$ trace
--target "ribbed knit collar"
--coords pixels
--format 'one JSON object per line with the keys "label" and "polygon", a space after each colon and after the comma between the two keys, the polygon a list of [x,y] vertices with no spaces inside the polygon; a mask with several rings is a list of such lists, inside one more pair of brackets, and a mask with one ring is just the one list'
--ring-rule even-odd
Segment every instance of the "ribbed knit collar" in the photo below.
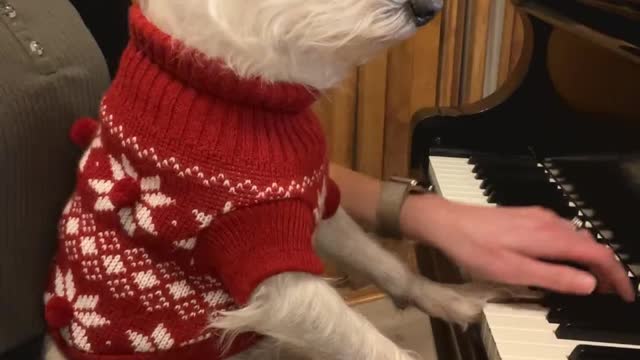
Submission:
{"label": "ribbed knit collar", "polygon": [[[293,177],[309,175],[321,167],[327,160],[325,135],[320,122],[311,107],[316,95],[303,86],[296,84],[263,82],[258,79],[241,79],[215,61],[209,60],[195,50],[187,48],[157,28],[145,18],[138,7],[132,6],[130,13],[131,39],[122,56],[118,72],[103,100],[103,114],[105,129],[102,142],[111,147],[126,147],[136,158],[145,159],[152,167],[165,168],[165,162],[191,163],[204,171],[207,166],[214,176],[222,170],[239,174],[253,172],[252,179],[263,177]],[[171,168],[182,168],[175,163]]]}
{"label": "ribbed knit collar", "polygon": [[280,112],[298,112],[310,107],[317,97],[318,93],[315,89],[300,84],[280,82],[266,82],[257,77],[251,78],[240,78],[219,61],[209,58],[202,53],[185,45],[159,29],[147,19],[137,4],[130,7],[130,27],[131,43],[165,71],[197,90],[228,101],[240,104],[264,108],[268,110]]}

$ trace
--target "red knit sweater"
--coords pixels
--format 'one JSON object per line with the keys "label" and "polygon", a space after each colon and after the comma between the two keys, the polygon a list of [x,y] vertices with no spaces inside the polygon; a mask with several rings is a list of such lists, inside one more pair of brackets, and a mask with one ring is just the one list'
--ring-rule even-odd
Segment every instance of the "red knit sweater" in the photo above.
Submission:
{"label": "red knit sweater", "polygon": [[[206,325],[221,310],[233,310],[245,304],[255,287],[265,278],[284,271],[299,271],[322,274],[322,263],[313,250],[311,241],[316,222],[334,212],[338,202],[334,201],[326,213],[325,199],[337,199],[337,187],[328,179],[326,148],[322,128],[310,108],[317,94],[301,85],[263,82],[258,79],[239,79],[223,66],[184,46],[160,31],[134,6],[130,11],[131,42],[123,55],[120,70],[103,100],[95,137],[89,122],[81,122],[73,129],[74,138],[90,135],[88,148],[79,162],[76,187],[59,223],[59,244],[45,298],[45,312],[51,334],[70,359],[148,360],[153,359],[221,359],[217,333]],[[250,346],[258,337],[244,333],[235,343],[229,356]]]}

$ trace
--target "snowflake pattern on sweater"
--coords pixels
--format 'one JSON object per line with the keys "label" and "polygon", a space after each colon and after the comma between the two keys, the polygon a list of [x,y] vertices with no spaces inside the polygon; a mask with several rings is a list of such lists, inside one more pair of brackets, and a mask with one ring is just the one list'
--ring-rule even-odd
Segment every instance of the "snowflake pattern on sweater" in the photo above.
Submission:
{"label": "snowflake pattern on sweater", "polygon": [[[209,315],[220,310],[230,310],[238,307],[217,279],[209,275],[198,274],[190,267],[182,268],[174,261],[157,261],[152,253],[134,243],[125,235],[117,231],[98,231],[92,214],[83,211],[81,196],[75,195],[63,213],[59,231],[63,241],[65,261],[58,261],[51,291],[45,294],[45,305],[56,296],[65,298],[74,306],[73,318],[69,325],[61,329],[60,334],[68,344],[90,353],[97,349],[113,347],[121,351],[118,347],[130,348],[136,352],[145,352],[170,349],[175,346],[185,346],[210,338],[214,332],[200,333],[196,331],[179,336],[174,339],[162,321],[151,323],[152,329],[141,324],[136,328],[127,327],[133,320],[107,315],[121,313],[121,307],[135,305],[137,321],[146,321],[159,314],[168,321],[174,322],[178,319],[184,322],[194,321],[203,327]],[[96,289],[96,293],[79,294],[80,289]],[[110,299],[111,304],[101,304],[101,297]],[[115,333],[110,333],[111,329],[120,329]],[[146,328],[149,334],[143,335]],[[99,343],[103,346],[91,346]]]}
{"label": "snowflake pattern on sweater", "polygon": [[[59,224],[59,245],[44,298],[50,332],[68,358],[97,360],[102,355],[130,360],[223,358],[218,347],[218,333],[206,325],[222,311],[238,309],[248,300],[254,288],[267,277],[283,271],[301,271],[322,274],[322,263],[313,250],[311,239],[316,224],[328,215],[326,200],[337,189],[328,177],[326,150],[321,126],[309,108],[314,98],[305,88],[290,84],[278,84],[264,92],[265,85],[256,80],[241,80],[203,60],[165,63],[179,48],[144,18],[135,5],[131,11],[132,40],[125,52],[119,72],[100,105],[97,132],[78,163],[76,188],[63,211]],[[229,355],[246,348],[259,338],[254,334],[241,334]]]}

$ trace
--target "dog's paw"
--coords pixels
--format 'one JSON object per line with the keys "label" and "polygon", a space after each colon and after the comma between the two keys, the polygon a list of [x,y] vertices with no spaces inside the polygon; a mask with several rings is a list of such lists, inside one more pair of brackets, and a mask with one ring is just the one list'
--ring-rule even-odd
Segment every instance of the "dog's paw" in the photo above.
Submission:
{"label": "dog's paw", "polygon": [[454,288],[466,297],[478,299],[486,303],[490,302],[495,303],[517,301],[524,301],[539,300],[544,296],[544,292],[532,290],[526,287],[506,285],[482,282],[473,282],[459,285],[453,285]]}
{"label": "dog's paw", "polygon": [[399,348],[395,348],[395,350],[389,353],[384,355],[380,353],[376,353],[375,355],[371,354],[372,358],[384,360],[424,360],[424,358],[418,353],[414,351],[406,349]]}
{"label": "dog's paw", "polygon": [[482,311],[488,302],[505,302],[515,299],[538,299],[542,294],[523,288],[486,283],[442,284],[422,279],[412,284],[407,301],[430,316],[460,325],[464,329],[481,319]]}
{"label": "dog's paw", "polygon": [[409,292],[409,302],[429,316],[437,318],[460,325],[464,330],[471,324],[479,320],[486,302],[484,293],[480,296],[474,296],[473,292],[466,289],[462,289],[457,285],[449,285],[432,282],[427,280],[414,283]]}
{"label": "dog's paw", "polygon": [[406,350],[406,359],[409,360],[425,360],[419,353],[414,351],[408,350]]}

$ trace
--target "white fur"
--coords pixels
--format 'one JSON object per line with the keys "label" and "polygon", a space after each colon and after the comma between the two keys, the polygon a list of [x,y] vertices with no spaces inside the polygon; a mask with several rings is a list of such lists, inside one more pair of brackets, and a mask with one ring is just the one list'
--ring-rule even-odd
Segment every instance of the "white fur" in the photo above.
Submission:
{"label": "white fur", "polygon": [[[416,29],[406,0],[141,0],[140,4],[145,15],[162,30],[211,57],[222,60],[241,77],[258,76],[267,81],[287,81],[325,90],[337,85],[349,69],[364,62],[378,51],[413,34]],[[265,280],[257,287],[246,307],[212,320],[211,326],[223,331],[227,345],[239,332],[250,331],[266,335],[266,340],[228,360],[322,359],[367,360],[409,360],[419,357],[399,347],[379,332],[368,320],[348,306],[334,289],[321,278],[303,273],[283,273]],[[319,223],[314,244],[321,255],[370,280],[393,298],[399,307],[414,306],[431,315],[466,326],[477,319],[486,301],[513,296],[511,292],[489,284],[453,285],[438,284],[414,274],[375,242],[340,208],[332,219]],[[48,360],[63,360],[62,356],[48,339],[44,357]]]}
{"label": "white fur", "polygon": [[416,28],[411,17],[406,0],[178,0],[141,0],[140,4],[146,16],[162,30],[211,57],[221,59],[234,71],[242,77],[259,76],[268,81],[282,81],[299,83],[322,90],[335,86],[353,66],[365,62],[369,57],[390,44],[413,34]]}
{"label": "white fur", "polygon": [[[268,279],[259,286],[247,307],[238,311],[230,312],[212,323],[213,327],[228,330],[232,333],[239,331],[253,331],[264,334],[275,340],[273,353],[284,349],[299,353],[310,359],[334,359],[367,360],[371,359],[390,360],[404,360],[415,359],[377,331],[375,327],[364,317],[350,308],[332,287],[320,278],[305,273],[284,273]],[[240,359],[258,359],[240,355]]]}
{"label": "white fur", "polygon": [[[276,354],[283,351],[288,354],[281,359],[407,360],[421,358],[416,354],[400,348],[384,336],[364,317],[347,306],[337,292],[322,279],[307,274],[293,273],[284,273],[268,279],[259,285],[246,308],[228,313],[212,322],[211,326],[222,330],[231,339],[240,332],[251,331],[268,335],[271,341],[230,360],[280,359]],[[321,223],[316,232],[315,245],[319,254],[372,281],[401,306],[412,305],[433,316],[457,323],[464,328],[472,322],[477,321],[486,302],[514,297],[538,296],[524,290],[479,283],[459,285],[438,284],[411,273],[406,266],[369,237],[343,209],[339,208],[334,217]]]}

